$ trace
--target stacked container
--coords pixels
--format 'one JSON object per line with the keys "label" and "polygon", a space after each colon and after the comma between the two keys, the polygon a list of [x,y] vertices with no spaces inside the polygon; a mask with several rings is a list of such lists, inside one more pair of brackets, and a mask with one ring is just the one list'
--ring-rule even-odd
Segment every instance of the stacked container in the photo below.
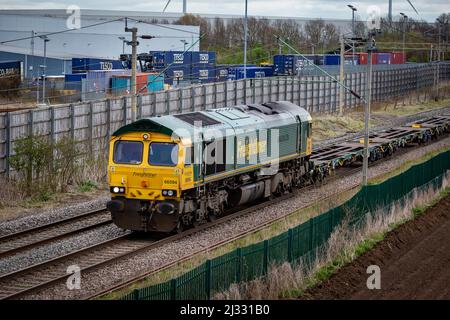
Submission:
{"label": "stacked container", "polygon": [[[255,78],[272,77],[273,75],[273,68],[269,67],[247,67],[245,71],[246,71],[246,78]],[[235,80],[244,79],[244,67],[238,67],[234,68],[230,68],[229,71],[229,79],[231,80]]]}
{"label": "stacked container", "polygon": [[119,60],[100,59],[92,58],[72,58],[72,73],[84,73],[88,71],[97,71],[101,70],[102,71],[120,69],[125,69],[123,62]]}
{"label": "stacked container", "polygon": [[316,64],[318,57],[314,55],[307,56],[293,55],[274,55],[274,65],[273,69],[274,75],[280,76],[283,75],[296,75],[305,67],[312,64]]}
{"label": "stacked container", "polygon": [[391,60],[391,64],[405,64],[406,62],[406,54],[405,54],[401,52],[392,52]]}
{"label": "stacked container", "polygon": [[[136,93],[143,93],[159,91],[164,89],[164,79],[162,75],[158,76],[158,73],[136,73]],[[112,83],[111,87],[113,95],[126,95],[131,93],[131,75],[116,75],[112,77]]]}
{"label": "stacked container", "polygon": [[205,83],[214,82],[216,78],[216,72],[215,68],[216,54],[215,52],[200,51],[196,52],[192,52],[191,55],[192,62],[191,67],[190,78],[193,83]]}
{"label": "stacked container", "polygon": [[391,64],[391,53],[378,53],[376,57],[376,63],[379,64]]}
{"label": "stacked container", "polygon": [[64,84],[64,89],[67,90],[74,90],[81,91],[82,89],[82,79],[86,79],[86,73],[78,73],[74,74],[67,74],[65,75]]}
{"label": "stacked container", "polygon": [[327,54],[329,55],[324,55],[324,65],[339,65],[340,63],[340,55],[335,55]]}

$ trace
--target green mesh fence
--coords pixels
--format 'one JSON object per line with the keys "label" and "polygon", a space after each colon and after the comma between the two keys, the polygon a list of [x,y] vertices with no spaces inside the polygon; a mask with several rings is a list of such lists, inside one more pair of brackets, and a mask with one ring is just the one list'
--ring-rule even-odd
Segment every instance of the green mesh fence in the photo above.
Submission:
{"label": "green mesh fence", "polygon": [[424,163],[413,166],[408,170],[380,184],[372,185],[363,188],[349,200],[343,204],[309,220],[273,238],[243,248],[239,248],[222,256],[207,261],[196,268],[172,280],[136,290],[122,297],[123,300],[179,300],[192,299],[197,300],[210,299],[212,294],[228,289],[231,284],[255,279],[266,274],[269,265],[286,262],[297,262],[301,260],[306,269],[315,261],[318,251],[327,241],[335,228],[340,225],[344,218],[348,217],[351,224],[358,226],[368,214],[382,214],[388,211],[394,201],[407,202],[413,195],[413,191],[418,188],[439,187],[442,183],[446,171],[450,169],[450,150],[434,157]]}

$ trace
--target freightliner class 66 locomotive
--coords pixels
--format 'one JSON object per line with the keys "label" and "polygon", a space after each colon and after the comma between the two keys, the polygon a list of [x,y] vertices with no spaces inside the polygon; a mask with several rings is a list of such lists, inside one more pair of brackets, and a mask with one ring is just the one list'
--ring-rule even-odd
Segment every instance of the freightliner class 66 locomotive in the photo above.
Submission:
{"label": "freightliner class 66 locomotive", "polygon": [[142,119],[124,126],[114,132],[110,142],[109,166],[108,171],[112,198],[107,205],[114,223],[121,228],[136,231],[152,231],[165,232],[178,231],[221,216],[229,207],[237,207],[253,201],[281,194],[318,176],[309,158],[312,151],[312,118],[305,109],[286,101],[262,104],[255,104]]}

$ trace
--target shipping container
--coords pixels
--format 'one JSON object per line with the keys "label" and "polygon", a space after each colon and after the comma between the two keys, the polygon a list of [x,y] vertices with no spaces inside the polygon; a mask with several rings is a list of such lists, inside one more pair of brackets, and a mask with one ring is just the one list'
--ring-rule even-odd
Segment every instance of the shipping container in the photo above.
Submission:
{"label": "shipping container", "polygon": [[[365,52],[361,53],[357,53],[357,54],[359,57],[359,61],[360,65],[367,65],[368,61],[368,53],[364,53]],[[377,57],[378,53],[372,53],[372,65],[378,64],[377,63]]]}
{"label": "shipping container", "polygon": [[84,89],[90,92],[100,92],[109,93],[111,88],[111,80],[113,76],[122,75],[126,75],[130,74],[130,70],[120,70],[98,71],[90,71],[86,72],[86,78],[81,81],[86,83]]}
{"label": "shipping container", "polygon": [[206,65],[209,66],[214,66],[216,63],[216,53],[211,51],[195,51],[191,53],[192,68],[198,67],[202,67]]}
{"label": "shipping container", "polygon": [[149,73],[148,76],[148,83],[147,88],[149,92],[155,92],[159,91],[164,90],[164,76],[157,73]]}
{"label": "shipping container", "polygon": [[64,89],[67,90],[74,90],[81,91],[82,89],[82,84],[81,80],[86,78],[86,73],[79,73],[75,74],[66,74],[64,80]]}
{"label": "shipping container", "polygon": [[[149,92],[148,88],[152,89],[149,91],[157,91],[162,90],[163,86],[163,77],[161,76],[157,78],[158,74],[156,73],[136,73],[136,93],[141,94]],[[128,74],[124,75],[113,75],[111,81],[111,90],[112,94],[117,95],[126,95],[132,93],[131,86],[131,75]],[[156,77],[157,80],[153,81]]]}
{"label": "shipping container", "polygon": [[327,54],[329,55],[324,55],[324,65],[339,65],[340,63],[340,55],[333,55]]}
{"label": "shipping container", "polygon": [[309,65],[315,64],[318,59],[316,55],[306,55],[302,56],[298,55],[274,55],[274,64],[273,71],[274,75],[296,75],[304,68]]}
{"label": "shipping container", "polygon": [[379,64],[391,64],[391,53],[378,53],[376,57],[376,63]]}
{"label": "shipping container", "polygon": [[229,66],[225,65],[217,65],[215,75],[216,73],[216,81],[221,82],[227,81],[228,79],[229,71]]}
{"label": "shipping container", "polygon": [[[246,68],[246,78],[257,78],[272,77],[273,75],[273,69],[270,67],[250,67]],[[229,79],[231,80],[235,80],[244,79],[244,69],[243,67],[239,67],[237,68],[230,68],[229,71]]]}
{"label": "shipping container", "polygon": [[181,65],[174,65],[176,66],[171,66],[165,71],[164,78],[164,82],[167,84],[173,85],[175,80],[176,83],[177,82],[187,80],[185,81],[190,81],[190,77],[191,69],[188,67]]}
{"label": "shipping container", "polygon": [[207,83],[214,82],[216,77],[216,71],[214,67],[208,66],[204,66],[202,67],[193,67],[191,70],[190,79],[192,83]]}
{"label": "shipping container", "polygon": [[345,55],[344,59],[345,61],[345,65],[357,65],[361,64],[359,62],[360,58],[358,54],[357,56],[356,54],[354,55]]}
{"label": "shipping container", "polygon": [[126,62],[118,60],[101,59],[91,58],[72,58],[72,73],[83,73],[87,71],[102,71],[120,69],[126,69]]}
{"label": "shipping container", "polygon": [[405,54],[402,52],[392,52],[391,60],[391,64],[405,64],[406,62],[406,54]]}

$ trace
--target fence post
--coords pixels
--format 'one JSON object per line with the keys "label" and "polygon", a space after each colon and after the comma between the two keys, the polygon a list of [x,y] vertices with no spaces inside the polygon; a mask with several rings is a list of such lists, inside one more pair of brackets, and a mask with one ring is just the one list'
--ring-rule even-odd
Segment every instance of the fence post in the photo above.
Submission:
{"label": "fence post", "polygon": [[294,230],[290,229],[288,231],[288,249],[287,247],[288,255],[288,261],[291,262],[292,262],[292,252],[293,254],[292,245],[293,235],[293,231]]}
{"label": "fence post", "polygon": [[123,125],[126,125],[127,123],[127,98],[125,95],[122,100],[123,100],[123,105],[122,103],[123,111]]}
{"label": "fence post", "polygon": [[244,87],[244,104],[247,104],[247,79],[243,79]]}
{"label": "fence post", "polygon": [[177,279],[175,278],[170,281],[170,300],[176,300],[176,291],[177,283]]}
{"label": "fence post", "polygon": [[139,289],[135,289],[134,291],[133,289],[133,300],[139,300]]}
{"label": "fence post", "polygon": [[142,96],[143,95],[139,94],[137,96],[137,119],[143,118],[142,117]]}
{"label": "fence post", "polygon": [[179,102],[179,106],[178,108],[180,113],[184,112],[183,111],[183,89],[181,88],[177,89],[179,90],[178,94]]}
{"label": "fence post", "polygon": [[107,111],[106,116],[106,136],[105,138],[106,142],[107,150],[109,153],[109,143],[108,143],[110,135],[111,135],[111,102],[109,98],[106,102],[106,107]]}
{"label": "fence post", "polygon": [[205,267],[206,267],[205,274],[205,286],[206,296],[209,301],[211,298],[211,285],[212,281],[211,276],[211,260],[208,259],[206,262]]}
{"label": "fence post", "polygon": [[74,142],[75,140],[75,106],[72,104],[70,104],[70,120],[71,124],[70,125],[70,130],[71,138]]}
{"label": "fence post", "polygon": [[237,103],[237,89],[238,85],[237,84],[237,80],[235,80],[233,81],[234,85],[234,104],[236,107]]}
{"label": "fence post", "polygon": [[191,111],[195,111],[195,88],[192,86],[190,89],[190,106],[189,110]]}
{"label": "fence post", "polygon": [[10,163],[11,147],[12,149],[11,142],[11,113],[7,111],[6,116],[6,148],[5,153],[6,157],[5,160],[6,168],[6,172],[8,179],[10,176]]}
{"label": "fence post", "polygon": [[204,110],[208,109],[206,108],[207,98],[206,86],[204,85],[200,87],[202,88],[203,101],[203,110]]}
{"label": "fence post", "polygon": [[263,266],[263,274],[267,274],[268,268],[268,260],[269,248],[269,244],[268,240],[264,240],[264,249]]}
{"label": "fence post", "polygon": [[236,281],[238,284],[241,280],[242,274],[242,250],[240,247],[236,249],[237,260],[236,273]]}
{"label": "fence post", "polygon": [[93,104],[91,101],[89,104],[89,141],[90,139],[89,144],[90,144],[89,149],[92,155],[93,147],[94,131],[93,118]]}
{"label": "fence post", "polygon": [[170,113],[170,94],[168,89],[165,93],[166,110],[166,114],[169,115]]}
{"label": "fence post", "polygon": [[228,104],[228,81],[223,82],[224,84],[224,106],[225,108]]}
{"label": "fence post", "polygon": [[152,105],[153,111],[151,111],[150,116],[156,116],[157,110],[157,92],[154,92],[153,95],[153,100],[152,98],[153,102]]}
{"label": "fence post", "polygon": [[52,149],[54,145],[56,139],[55,138],[55,109],[54,107],[50,107],[50,129],[51,139]]}
{"label": "fence post", "polygon": [[29,113],[29,135],[31,138],[34,134],[34,110],[30,110]]}

